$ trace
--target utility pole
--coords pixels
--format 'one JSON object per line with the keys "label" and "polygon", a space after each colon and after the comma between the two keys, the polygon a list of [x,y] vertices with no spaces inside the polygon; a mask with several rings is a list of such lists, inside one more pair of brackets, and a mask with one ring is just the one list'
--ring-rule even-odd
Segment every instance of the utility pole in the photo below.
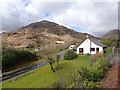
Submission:
{"label": "utility pole", "polygon": [[88,35],[86,36],[90,41],[90,66],[92,66],[92,59],[91,48],[91,40],[89,36]]}
{"label": "utility pole", "polygon": [[91,48],[91,38],[90,40],[90,66],[92,66],[92,59]]}

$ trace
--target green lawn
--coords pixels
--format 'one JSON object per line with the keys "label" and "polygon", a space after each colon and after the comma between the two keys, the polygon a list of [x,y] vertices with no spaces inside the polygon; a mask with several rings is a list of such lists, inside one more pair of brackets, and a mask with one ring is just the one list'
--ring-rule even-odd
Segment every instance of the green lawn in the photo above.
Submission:
{"label": "green lawn", "polygon": [[[65,59],[60,60],[60,67],[61,67],[59,71],[60,72],[56,71],[54,74],[51,70],[49,64],[41,68],[38,68],[38,69],[24,75],[17,77],[14,79],[8,80],[4,82],[3,82],[2,86],[3,84],[3,88],[36,88],[49,87],[59,80],[65,83],[71,82],[71,76],[75,71],[75,70],[80,68],[81,65],[84,65],[89,68],[90,67],[89,62],[89,56],[77,56],[79,57],[73,60],[63,60]],[[53,66],[56,67],[56,64]]]}

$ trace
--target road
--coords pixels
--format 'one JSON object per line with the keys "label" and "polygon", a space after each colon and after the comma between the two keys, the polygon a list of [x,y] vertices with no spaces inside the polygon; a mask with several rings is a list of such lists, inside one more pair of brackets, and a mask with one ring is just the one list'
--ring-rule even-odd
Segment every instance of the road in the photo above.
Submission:
{"label": "road", "polygon": [[33,70],[43,66],[47,64],[49,62],[45,61],[40,63],[39,63],[35,65],[30,66],[26,68],[21,69],[13,72],[6,75],[4,75],[1,77],[0,78],[0,82],[3,81],[10,79],[17,76],[25,73]]}
{"label": "road", "polygon": [[[48,63],[47,59],[46,61],[41,62],[37,64],[24,68],[13,72],[5,75],[2,75],[2,77],[0,77],[0,82],[3,81],[13,78],[17,76],[25,73],[36,69],[46,65]],[[63,58],[64,57],[64,53],[60,53],[60,58]]]}

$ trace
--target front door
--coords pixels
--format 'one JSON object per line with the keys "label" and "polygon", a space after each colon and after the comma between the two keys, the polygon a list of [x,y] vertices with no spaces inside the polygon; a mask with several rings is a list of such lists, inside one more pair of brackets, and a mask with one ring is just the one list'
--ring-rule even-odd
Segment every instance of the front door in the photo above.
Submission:
{"label": "front door", "polygon": [[79,48],[79,53],[82,54],[83,54],[83,48]]}
{"label": "front door", "polygon": [[99,53],[99,48],[96,48],[96,53]]}

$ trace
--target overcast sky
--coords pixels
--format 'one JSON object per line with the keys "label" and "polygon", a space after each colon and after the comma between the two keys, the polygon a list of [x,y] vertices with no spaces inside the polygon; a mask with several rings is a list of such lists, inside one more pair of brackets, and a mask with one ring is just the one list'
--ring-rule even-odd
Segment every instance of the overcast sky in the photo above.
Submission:
{"label": "overcast sky", "polygon": [[118,1],[120,0],[70,0],[46,0],[0,0],[0,22],[1,32],[6,31],[16,30],[16,29],[34,22],[44,20],[52,21],[58,23],[58,24],[66,26],[79,32],[84,32],[92,34],[98,36],[96,35],[100,35],[110,30],[118,28]]}

